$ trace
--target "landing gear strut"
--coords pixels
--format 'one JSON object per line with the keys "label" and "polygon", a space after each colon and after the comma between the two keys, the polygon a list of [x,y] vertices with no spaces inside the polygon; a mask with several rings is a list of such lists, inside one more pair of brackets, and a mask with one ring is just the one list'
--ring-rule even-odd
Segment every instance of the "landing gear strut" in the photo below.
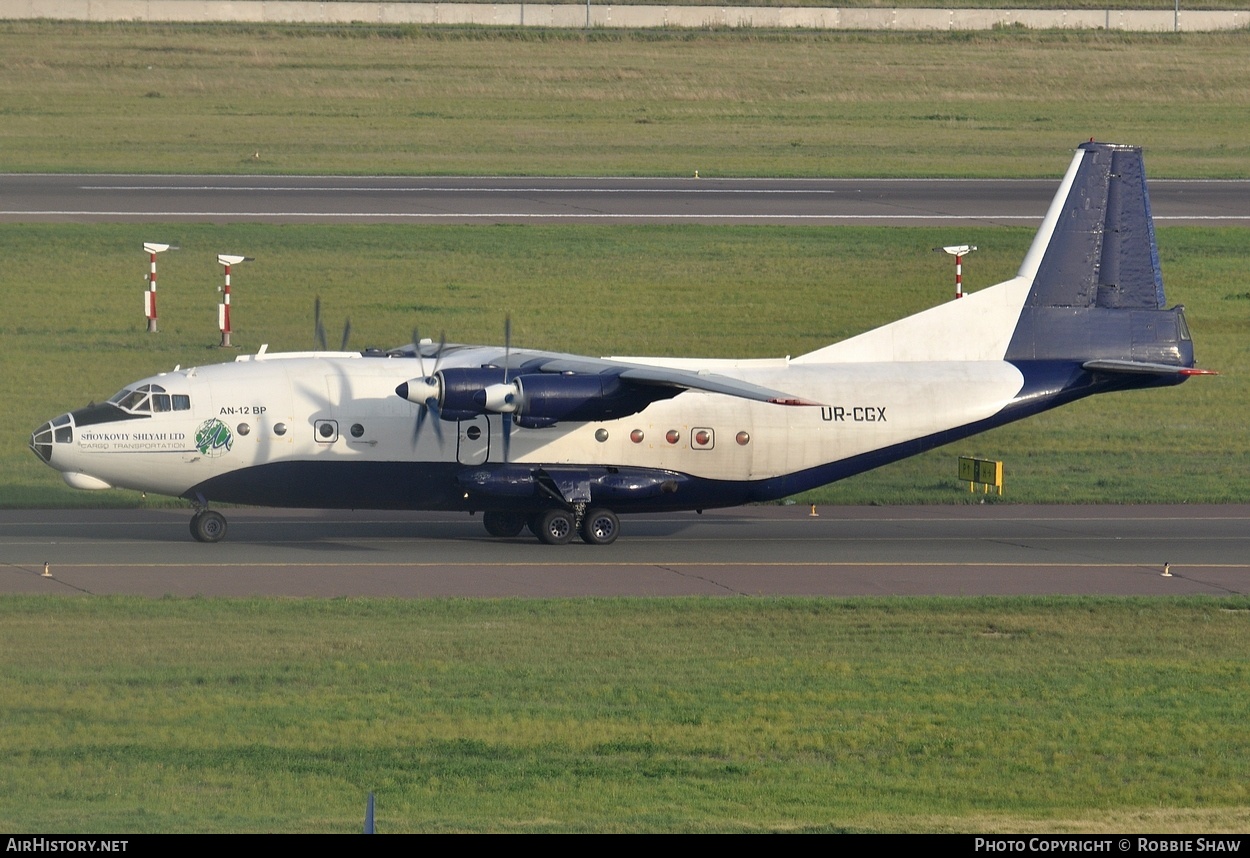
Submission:
{"label": "landing gear strut", "polygon": [[189,526],[191,535],[199,542],[208,543],[217,543],[226,535],[227,525],[225,517],[216,511],[204,509],[198,511],[192,516]]}

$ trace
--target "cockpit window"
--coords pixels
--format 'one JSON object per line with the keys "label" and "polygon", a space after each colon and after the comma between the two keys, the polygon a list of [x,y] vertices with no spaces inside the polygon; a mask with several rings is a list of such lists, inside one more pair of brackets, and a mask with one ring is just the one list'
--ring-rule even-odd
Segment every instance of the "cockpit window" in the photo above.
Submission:
{"label": "cockpit window", "polygon": [[110,398],[109,402],[126,411],[133,413],[158,413],[190,410],[190,397],[184,394],[168,394],[162,386],[154,384],[145,384],[134,388],[125,388]]}
{"label": "cockpit window", "polygon": [[141,412],[145,413],[150,411],[147,394],[138,390],[128,392],[129,393],[114,404],[125,410],[132,412]]}

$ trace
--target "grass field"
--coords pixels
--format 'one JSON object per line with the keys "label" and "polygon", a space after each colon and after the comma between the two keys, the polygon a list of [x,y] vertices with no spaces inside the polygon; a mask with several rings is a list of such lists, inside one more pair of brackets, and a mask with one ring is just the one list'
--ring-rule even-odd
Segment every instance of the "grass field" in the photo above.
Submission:
{"label": "grass field", "polygon": [[[343,318],[352,317],[354,346],[409,343],[413,327],[460,342],[500,342],[505,314],[512,314],[515,345],[585,353],[773,357],[803,353],[950,298],[950,263],[930,248],[956,239],[975,241],[982,249],[967,263],[966,284],[971,291],[1012,276],[1031,237],[1031,230],[1006,228],[942,229],[728,227],[714,226],[584,227],[272,226],[0,225],[0,240],[6,248],[7,314],[0,321],[4,370],[0,383],[0,480],[2,505],[135,504],[138,495],[122,492],[89,493],[70,490],[24,446],[31,430],[56,414],[107,398],[124,384],[171,368],[233,359],[216,347],[217,252],[256,256],[233,274],[234,342],[243,349],[299,350],[313,347],[313,303],[320,296],[334,343]],[[1243,277],[1250,258],[1242,229],[1161,229],[1161,255],[1170,301],[1186,304],[1201,363],[1226,373],[1167,390],[1110,395],[1092,399],[838,484],[805,498],[822,502],[966,503],[970,495],[953,477],[955,455],[982,455],[1006,461],[1009,502],[1224,502],[1250,499],[1250,434],[1243,428],[1249,389],[1245,332],[1250,324],[1250,293]],[[144,240],[177,243],[183,249],[161,255],[161,334],[146,334],[141,297],[148,258],[139,250]]]}
{"label": "grass field", "polygon": [[1219,34],[1145,35],[1091,32],[871,33],[650,31],[527,31],[466,28],[87,25],[0,21],[0,171],[644,175],[993,176],[1052,176],[1055,155],[1090,137],[1143,144],[1152,176],[1245,177],[1250,163],[1245,117],[1250,104],[1250,30]]}
{"label": "grass field", "polygon": [[1250,758],[1244,752],[1249,600],[1126,599],[407,601],[254,601],[8,598],[0,601],[0,691],[6,723],[0,741],[0,828],[11,831],[104,832],[359,832],[367,791],[377,791],[379,831],[710,831],[1241,832],[1250,824]]}

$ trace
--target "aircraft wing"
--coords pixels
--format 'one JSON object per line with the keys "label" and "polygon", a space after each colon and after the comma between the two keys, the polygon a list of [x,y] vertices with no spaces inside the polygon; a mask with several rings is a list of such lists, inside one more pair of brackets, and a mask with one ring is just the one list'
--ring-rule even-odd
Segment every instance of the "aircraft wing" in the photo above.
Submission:
{"label": "aircraft wing", "polygon": [[527,362],[524,367],[525,372],[592,374],[615,375],[622,381],[632,385],[711,392],[756,401],[795,406],[816,406],[820,404],[795,395],[715,373],[658,366],[650,366],[603,359],[562,356],[544,360]]}

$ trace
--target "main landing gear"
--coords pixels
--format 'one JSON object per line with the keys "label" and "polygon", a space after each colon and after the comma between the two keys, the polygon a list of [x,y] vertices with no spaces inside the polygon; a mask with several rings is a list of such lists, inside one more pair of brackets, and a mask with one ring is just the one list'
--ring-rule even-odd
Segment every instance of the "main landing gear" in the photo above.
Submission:
{"label": "main landing gear", "polygon": [[619,534],[620,526],[618,516],[610,510],[603,508],[582,509],[572,510],[560,508],[550,509],[527,517],[520,513],[505,511],[488,511],[483,514],[483,521],[487,531],[491,536],[510,538],[519,535],[523,527],[527,527],[541,542],[551,545],[568,544],[576,533],[584,542],[593,545],[606,545],[615,541]]}
{"label": "main landing gear", "polygon": [[[592,545],[607,545],[615,541],[620,531],[619,517],[607,508],[574,509],[555,508],[528,516],[521,513],[505,511],[488,511],[483,514],[483,521],[488,534],[497,537],[510,538],[518,536],[526,526],[543,543],[551,545],[568,544],[576,534],[586,543]],[[225,537],[228,523],[222,514],[214,510],[200,509],[195,512],[189,523],[190,533],[197,542],[216,543]]]}
{"label": "main landing gear", "polygon": [[192,517],[189,525],[190,533],[197,541],[207,543],[217,543],[226,535],[227,525],[225,517],[216,511],[205,509],[200,509]]}

